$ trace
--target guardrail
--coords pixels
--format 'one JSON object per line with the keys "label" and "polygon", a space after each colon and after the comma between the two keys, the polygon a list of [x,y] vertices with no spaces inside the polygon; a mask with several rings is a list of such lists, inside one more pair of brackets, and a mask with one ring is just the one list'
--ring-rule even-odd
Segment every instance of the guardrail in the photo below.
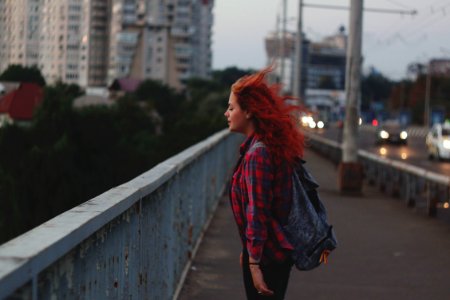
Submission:
{"label": "guardrail", "polygon": [[58,216],[22,235],[0,246],[0,299],[169,299],[176,298],[203,233],[222,194],[229,174],[235,162],[240,137],[223,131],[159,164],[147,172],[84,203]]}
{"label": "guardrail", "polygon": [[[379,156],[368,152],[364,150],[358,150],[358,157],[364,168],[364,175],[369,184],[378,186],[380,190],[385,192],[392,196],[399,197],[404,200],[407,206],[413,206],[419,208],[425,208],[428,216],[436,216],[438,207],[449,208],[450,196],[450,177],[436,173],[398,161]],[[307,140],[308,145],[337,164],[340,162],[342,155],[342,148],[340,144],[334,141],[329,140],[312,133],[306,132]]]}

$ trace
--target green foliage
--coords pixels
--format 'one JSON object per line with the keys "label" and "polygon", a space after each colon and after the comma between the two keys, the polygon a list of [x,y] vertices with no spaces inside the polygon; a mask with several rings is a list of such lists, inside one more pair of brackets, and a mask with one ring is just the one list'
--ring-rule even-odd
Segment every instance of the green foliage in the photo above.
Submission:
{"label": "green foliage", "polygon": [[363,78],[361,82],[362,109],[365,110],[370,109],[370,102],[382,102],[387,104],[394,82],[385,77],[381,74],[377,73],[371,73],[371,74]]}
{"label": "green foliage", "polygon": [[185,100],[183,95],[177,92],[173,89],[154,80],[147,80],[141,83],[141,84],[133,95],[137,100],[145,103],[148,110],[155,110],[158,115],[162,116],[163,122],[163,131],[167,132],[179,118],[180,106]]}
{"label": "green foliage", "polygon": [[[192,79],[182,94],[155,81],[145,81],[136,92],[119,99],[113,107],[93,106],[75,110],[72,105],[74,98],[80,95],[79,87],[60,83],[46,88],[43,102],[36,114],[32,126],[24,128],[12,125],[0,129],[0,242],[5,241],[57,215],[139,175],[161,161],[179,152],[189,146],[224,128],[226,124],[223,114],[226,108],[229,92],[229,85],[245,72],[234,70],[215,73],[215,80]],[[162,133],[156,130],[162,121]]]}
{"label": "green foliage", "polygon": [[0,80],[5,81],[28,82],[32,82],[37,84],[41,86],[45,86],[46,82],[39,69],[35,66],[31,67],[26,67],[19,65],[10,65],[0,76]]}
{"label": "green foliage", "polygon": [[[389,106],[391,110],[396,110],[400,108],[409,109],[412,115],[412,122],[416,124],[423,124],[424,110],[424,106],[426,94],[426,87],[427,75],[419,72],[417,77],[414,81],[408,80],[404,80],[395,84],[392,89],[389,100]],[[430,79],[430,107],[444,107],[448,116],[450,113],[450,78],[442,76],[432,76]]]}
{"label": "green foliage", "polygon": [[223,70],[218,71],[214,71],[212,74],[213,78],[213,81],[218,83],[226,87],[230,87],[236,80],[245,75],[247,75],[255,72],[256,71],[250,69],[246,70],[243,70],[236,67],[230,67]]}

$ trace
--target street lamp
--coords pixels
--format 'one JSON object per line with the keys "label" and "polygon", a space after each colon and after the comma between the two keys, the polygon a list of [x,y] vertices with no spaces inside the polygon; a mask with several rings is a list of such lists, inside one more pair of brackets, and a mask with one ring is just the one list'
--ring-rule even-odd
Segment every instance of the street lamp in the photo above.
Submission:
{"label": "street lamp", "polygon": [[424,120],[424,124],[425,128],[428,128],[430,124],[430,100],[431,80],[431,60],[430,62],[429,60],[427,69],[426,86],[425,95]]}

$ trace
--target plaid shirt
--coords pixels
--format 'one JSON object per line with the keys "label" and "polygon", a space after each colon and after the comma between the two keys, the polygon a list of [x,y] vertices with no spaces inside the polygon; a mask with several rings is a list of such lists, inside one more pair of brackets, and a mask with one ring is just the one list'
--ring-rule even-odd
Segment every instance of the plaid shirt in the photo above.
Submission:
{"label": "plaid shirt", "polygon": [[287,163],[276,166],[273,162],[272,158],[266,147],[256,147],[248,151],[257,140],[255,135],[247,138],[240,148],[241,157],[234,171],[231,182],[230,197],[232,209],[243,245],[247,249],[249,256],[258,261],[266,262],[271,261],[282,262],[287,258],[289,251],[293,249],[282,230],[281,225],[286,225],[292,199],[292,168]]}

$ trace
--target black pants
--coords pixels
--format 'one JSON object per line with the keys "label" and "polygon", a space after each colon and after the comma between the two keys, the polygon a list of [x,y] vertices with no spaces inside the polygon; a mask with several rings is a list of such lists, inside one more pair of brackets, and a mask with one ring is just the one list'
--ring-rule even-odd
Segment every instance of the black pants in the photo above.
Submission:
{"label": "black pants", "polygon": [[284,298],[288,283],[291,269],[293,264],[290,260],[282,263],[275,263],[261,264],[260,267],[262,271],[264,280],[269,289],[274,292],[274,296],[265,296],[258,294],[258,293],[254,286],[251,274],[248,263],[248,256],[247,251],[244,251],[243,260],[243,275],[246,294],[248,300],[280,300],[284,299]]}

